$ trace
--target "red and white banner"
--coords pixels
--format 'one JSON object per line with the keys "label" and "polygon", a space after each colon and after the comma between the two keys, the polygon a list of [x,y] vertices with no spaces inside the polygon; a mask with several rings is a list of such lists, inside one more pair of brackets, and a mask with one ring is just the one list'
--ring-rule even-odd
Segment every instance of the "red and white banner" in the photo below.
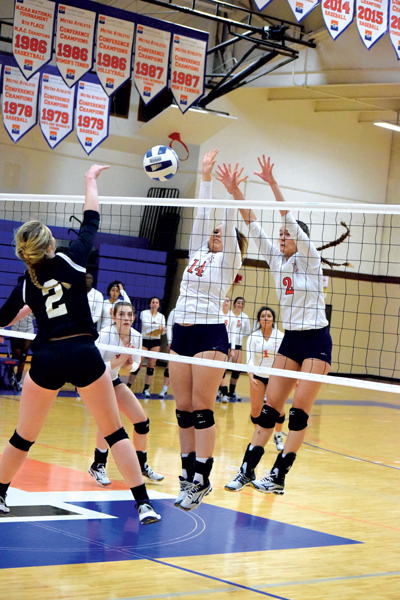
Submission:
{"label": "red and white banner", "polygon": [[13,55],[26,79],[30,79],[40,68],[51,60],[54,22],[54,15],[55,3],[47,0],[16,0],[14,15],[13,38]]}
{"label": "red and white banner", "polygon": [[174,34],[173,39],[173,43],[171,65],[171,88],[174,97],[179,107],[183,113],[204,94],[204,80],[207,43],[204,41],[180,35]]}
{"label": "red and white banner", "polygon": [[4,64],[2,103],[3,123],[12,140],[17,143],[28,131],[37,124],[37,104],[39,84],[39,74],[34,75],[28,82],[20,71],[19,67],[14,67]]}
{"label": "red and white banner", "polygon": [[96,13],[82,9],[59,4],[58,9],[56,45],[56,60],[57,66],[66,84],[70,87],[74,85],[84,74],[92,68],[93,60],[93,44]]}
{"label": "red and white banner", "polygon": [[389,28],[390,38],[398,59],[400,59],[400,0],[389,0]]}
{"label": "red and white banner", "polygon": [[98,77],[104,89],[108,96],[112,95],[123,83],[129,79],[131,75],[132,53],[134,30],[134,23],[107,16],[98,15],[96,55],[96,69]]}
{"label": "red and white banner", "polygon": [[292,10],[294,15],[298,22],[299,22],[303,19],[319,4],[319,0],[287,0]]}
{"label": "red and white banner", "polygon": [[367,48],[370,49],[386,32],[388,28],[388,0],[357,0],[356,9],[357,28],[361,38]]}
{"label": "red and white banner", "polygon": [[166,31],[159,30],[139,23],[136,30],[135,51],[134,82],[137,89],[145,105],[149,102],[167,86],[170,47],[171,43],[171,33]]}
{"label": "red and white banner", "polygon": [[354,21],[354,14],[355,0],[322,0],[322,12],[326,27],[334,40]]}
{"label": "red and white banner", "polygon": [[40,109],[39,118],[41,130],[48,144],[52,149],[60,143],[66,136],[70,134],[74,126],[74,110],[75,88],[69,88],[59,76],[43,71],[41,81],[40,101],[39,105]]}
{"label": "red and white banner", "polygon": [[100,84],[86,81],[80,81],[78,87],[76,109],[76,127],[78,139],[85,151],[89,154],[105,139],[108,137],[109,113],[110,100]]}

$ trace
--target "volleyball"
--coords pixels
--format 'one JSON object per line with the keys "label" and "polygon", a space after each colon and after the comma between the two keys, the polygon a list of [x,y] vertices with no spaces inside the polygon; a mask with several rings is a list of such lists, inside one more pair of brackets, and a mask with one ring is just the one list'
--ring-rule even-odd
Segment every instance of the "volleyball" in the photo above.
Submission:
{"label": "volleyball", "polygon": [[167,146],[160,145],[153,147],[144,155],[143,166],[146,173],[150,178],[156,181],[165,181],[173,177],[179,169],[179,160],[175,151]]}

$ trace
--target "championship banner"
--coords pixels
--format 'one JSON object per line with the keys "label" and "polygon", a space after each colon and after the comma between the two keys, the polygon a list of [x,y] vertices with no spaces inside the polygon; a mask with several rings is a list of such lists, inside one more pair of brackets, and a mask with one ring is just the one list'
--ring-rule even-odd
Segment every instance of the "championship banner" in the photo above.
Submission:
{"label": "championship banner", "polygon": [[41,82],[39,108],[39,117],[40,127],[44,137],[51,149],[54,149],[64,138],[70,134],[74,126],[74,120],[75,88],[69,88],[60,76],[46,70],[41,74]]}
{"label": "championship banner", "polygon": [[271,0],[254,0],[258,10],[261,11],[271,2],[273,1]]}
{"label": "championship banner", "polygon": [[52,49],[54,22],[54,17],[55,3],[47,0],[16,0],[15,4],[13,34],[13,53],[19,67],[26,79],[30,79],[39,69],[50,61],[52,56]]}
{"label": "championship banner", "polygon": [[319,0],[287,0],[298,23],[303,19],[319,4]]}
{"label": "championship banner", "polygon": [[2,103],[3,122],[6,129],[12,140],[16,143],[32,128],[37,124],[37,105],[39,82],[39,74],[34,75],[28,82],[17,67],[4,64]]}
{"label": "championship banner", "polygon": [[355,2],[354,0],[323,0],[322,5],[322,12],[325,24],[331,36],[334,40],[345,31],[349,25],[353,22]]}
{"label": "championship banner", "polygon": [[70,87],[74,85],[84,74],[92,68],[93,60],[93,44],[96,13],[78,8],[60,4],[58,4],[58,12],[56,42],[56,60],[57,66],[66,84]]}
{"label": "championship banner", "polygon": [[150,27],[139,23],[136,30],[135,51],[134,78],[135,85],[144,103],[147,104],[163,90],[167,87],[169,59],[171,40],[171,33]]}
{"label": "championship banner", "polygon": [[388,28],[388,0],[357,0],[356,6],[357,16],[356,15],[358,32],[367,49],[369,49],[385,34]]}
{"label": "championship banner", "polygon": [[80,81],[78,85],[76,108],[76,124],[77,138],[88,155],[103,141],[108,137],[109,125],[109,114],[110,100],[100,84],[95,82],[98,77],[88,76],[84,80]]}
{"label": "championship banner", "polygon": [[390,38],[398,59],[400,59],[400,0],[389,0],[389,28]]}
{"label": "championship banner", "polygon": [[99,15],[97,29],[96,58],[96,72],[103,88],[109,97],[112,94],[131,77],[132,56],[132,52],[134,29],[134,23],[118,19],[108,16]]}
{"label": "championship banner", "polygon": [[171,88],[174,97],[183,114],[189,107],[204,95],[204,80],[207,43],[201,40],[188,37],[182,35],[174,34],[173,41],[171,67]]}

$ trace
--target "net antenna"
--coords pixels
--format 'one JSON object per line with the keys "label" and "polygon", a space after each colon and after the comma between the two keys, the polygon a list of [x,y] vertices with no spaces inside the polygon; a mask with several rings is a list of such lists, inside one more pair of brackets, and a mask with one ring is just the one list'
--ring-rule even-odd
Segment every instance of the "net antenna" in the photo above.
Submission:
{"label": "net antenna", "polygon": [[[174,150],[177,151],[178,157],[181,162],[186,161],[189,157],[189,150],[186,144],[182,141],[180,133],[176,132],[171,134],[168,137],[171,141],[169,145],[170,149],[172,146],[173,142],[176,142],[181,145],[186,153],[186,156],[182,157],[181,154],[182,154],[180,146],[175,146]],[[177,149],[181,151],[179,153]]]}

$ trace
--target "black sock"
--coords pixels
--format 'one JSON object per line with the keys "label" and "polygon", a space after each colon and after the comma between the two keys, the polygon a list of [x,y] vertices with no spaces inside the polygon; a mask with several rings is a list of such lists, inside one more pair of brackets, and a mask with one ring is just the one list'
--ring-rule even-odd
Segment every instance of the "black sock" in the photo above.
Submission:
{"label": "black sock", "polygon": [[16,377],[17,382],[21,382],[22,376],[22,372],[17,372]]}
{"label": "black sock", "polygon": [[187,474],[187,480],[191,482],[192,482],[194,477],[195,471],[195,466],[196,456],[195,452],[191,452],[185,457],[181,456],[182,469],[185,469]]}
{"label": "black sock", "polygon": [[5,499],[7,492],[11,482],[10,482],[6,484],[0,483],[0,497],[2,497]]}
{"label": "black sock", "polygon": [[150,384],[145,384],[144,387],[144,391],[149,389]]}
{"label": "black sock", "polygon": [[102,452],[97,448],[96,447],[94,457],[94,461],[92,465],[92,468],[97,469],[99,465],[105,465],[107,464],[108,450],[107,448],[106,452]]}
{"label": "black sock", "polygon": [[229,395],[231,395],[231,397],[234,393],[236,388],[236,384],[234,384],[230,383],[229,388]]}
{"label": "black sock", "polygon": [[221,386],[221,394],[224,396],[228,395],[228,387],[226,386]]}
{"label": "black sock", "polygon": [[143,470],[147,462],[147,451],[136,451],[136,452],[139,462],[141,470]]}
{"label": "black sock", "polygon": [[132,383],[131,385],[131,383],[128,383],[126,384],[128,388],[131,388]]}
{"label": "black sock", "polygon": [[150,503],[149,497],[148,497],[145,485],[144,483],[140,485],[132,488],[130,488],[133,496],[138,505],[148,503]]}

